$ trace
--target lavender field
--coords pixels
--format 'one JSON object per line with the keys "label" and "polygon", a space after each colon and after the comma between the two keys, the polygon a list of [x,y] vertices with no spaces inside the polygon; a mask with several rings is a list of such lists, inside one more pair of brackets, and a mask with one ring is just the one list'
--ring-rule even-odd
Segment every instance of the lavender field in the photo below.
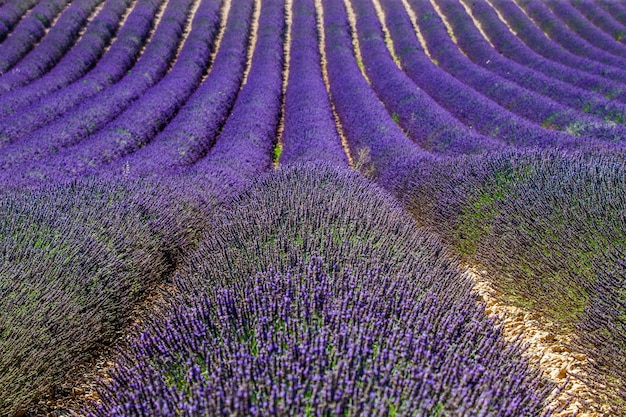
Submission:
{"label": "lavender field", "polygon": [[0,0],[0,417],[69,416],[447,416],[574,417],[626,416],[626,0]]}

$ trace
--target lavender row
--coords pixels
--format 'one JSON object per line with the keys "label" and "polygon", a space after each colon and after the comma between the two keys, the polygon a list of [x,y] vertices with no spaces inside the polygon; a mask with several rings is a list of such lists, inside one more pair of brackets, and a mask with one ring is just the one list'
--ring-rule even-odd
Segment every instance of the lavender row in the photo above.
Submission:
{"label": "lavender row", "polygon": [[557,42],[561,46],[575,54],[616,68],[623,71],[626,66],[626,59],[614,55],[590,44],[574,32],[568,29],[563,22],[554,15],[542,1],[526,0],[518,4],[540,29],[551,39]]}
{"label": "lavender row", "polygon": [[[403,69],[414,82],[462,122],[486,136],[512,146],[521,147],[533,146],[546,147],[558,146],[564,148],[579,146],[573,137],[564,133],[546,130],[507,110],[435,65],[421,48],[407,13],[404,8],[390,1],[382,1],[387,18],[389,31]],[[430,3],[412,3],[418,15],[424,16],[419,23],[421,31],[430,42],[443,42],[442,47],[446,45],[448,39],[446,34],[442,37],[431,31],[432,21],[435,15],[429,12]]]}
{"label": "lavender row", "polygon": [[549,7],[554,14],[571,30],[576,33],[582,38],[591,44],[602,50],[622,58],[626,58],[626,45],[622,44],[606,33],[601,30],[590,22],[574,7],[569,2],[554,0],[546,0],[545,4]]}
{"label": "lavender row", "polygon": [[552,151],[548,152],[519,152],[496,154],[479,158],[464,158],[438,164],[413,179],[413,188],[409,187],[407,206],[414,216],[430,226],[470,264],[480,265],[495,287],[511,302],[549,319],[559,331],[574,332],[576,346],[590,357],[586,372],[593,380],[602,382],[596,388],[611,398],[612,415],[622,415],[626,404],[623,364],[626,352],[626,306],[620,286],[624,283],[626,259],[626,243],[623,232],[626,227],[626,166],[623,152],[605,152],[565,155]]}
{"label": "lavender row", "polygon": [[0,3],[0,42],[3,41],[28,10],[37,4],[37,0],[16,0],[4,3]]}
{"label": "lavender row", "polygon": [[609,15],[623,26],[626,26],[626,9],[622,5],[618,3],[613,1],[601,0],[596,0],[595,3],[603,8],[607,11]]}
{"label": "lavender row", "polygon": [[[63,392],[63,383],[81,376],[76,374],[77,365],[90,361],[98,347],[112,343],[127,325],[134,306],[145,297],[149,290],[173,271],[183,252],[190,249],[198,231],[207,227],[205,210],[211,206],[197,205],[182,182],[170,181],[158,183],[74,181],[68,184],[47,186],[37,190],[2,190],[0,197],[0,288],[0,417],[11,417],[25,414],[33,403],[53,392]],[[208,203],[212,199],[208,193],[204,196]]]}
{"label": "lavender row", "polygon": [[80,39],[72,49],[66,53],[60,61],[49,71],[30,83],[0,96],[0,119],[13,113],[18,109],[32,103],[38,99],[67,85],[82,76],[95,65],[115,35],[124,13],[130,6],[132,0],[107,0],[102,9],[89,23]]}
{"label": "lavender row", "polygon": [[[500,54],[526,67],[533,69],[558,80],[566,82],[576,87],[604,96],[601,100],[587,93],[581,100],[587,101],[583,106],[584,111],[594,114],[618,121],[624,118],[624,110],[619,109],[611,109],[612,101],[603,100],[605,98],[626,102],[626,87],[620,84],[599,76],[592,75],[578,69],[569,67],[541,56],[523,43],[518,37],[514,35],[499,18],[495,10],[487,3],[466,3],[467,7],[471,10],[471,14],[480,22],[482,30],[486,33],[491,43]],[[507,6],[518,7],[510,2]],[[547,43],[548,41],[544,36],[543,38]],[[604,105],[607,109],[603,110]]]}
{"label": "lavender row", "polygon": [[157,10],[164,0],[138,0],[115,41],[91,71],[68,86],[44,97],[33,103],[17,109],[11,114],[0,120],[0,147],[8,142],[13,142],[25,135],[39,128],[48,124],[78,104],[113,84],[125,75],[134,63],[144,44],[148,40]]}
{"label": "lavender row", "polygon": [[0,44],[0,74],[5,73],[28,52],[32,49],[35,44],[42,38],[52,22],[56,17],[69,2],[69,0],[43,0],[32,9],[13,30],[10,37]]}
{"label": "lavender row", "polygon": [[341,143],[322,73],[321,60],[318,38],[315,0],[294,0],[290,53],[289,74],[284,104],[284,128],[282,136],[282,152],[280,156],[280,165],[287,165],[298,162],[315,161],[327,161],[342,166],[347,166],[347,159]]}
{"label": "lavender row", "polygon": [[134,175],[157,174],[190,166],[205,155],[213,145],[231,110],[239,93],[247,58],[247,48],[252,48],[250,31],[253,5],[251,2],[239,2],[230,15],[214,61],[206,78],[176,115],[158,135],[144,147],[115,163],[109,169],[115,171],[127,170]]}
{"label": "lavender row", "polygon": [[80,30],[86,26],[88,19],[98,4],[105,0],[82,0],[70,4],[57,19],[41,42],[7,73],[0,75],[0,94],[5,93],[41,76],[56,64],[78,38]]}
{"label": "lavender row", "polygon": [[599,113],[603,118],[612,119],[608,121],[597,118],[586,117],[582,114],[575,120],[567,124],[567,117],[560,123],[554,123],[558,115],[548,117],[540,122],[543,126],[557,128],[564,123],[567,131],[576,136],[587,136],[610,142],[622,142],[625,136],[626,129],[622,126],[617,126],[612,122],[626,123],[626,107],[622,104],[613,103],[604,97],[583,91],[570,85],[551,78],[504,58],[486,42],[461,5],[447,1],[440,1],[441,9],[457,35],[458,43],[466,54],[476,63],[505,78],[517,83],[523,87],[543,95],[557,102],[583,112]]}
{"label": "lavender row", "polygon": [[474,54],[466,50],[474,61],[483,63],[487,68],[498,67],[498,75],[507,70],[507,78],[513,80],[502,79],[480,66],[476,65],[460,53],[457,47],[451,40],[443,24],[428,1],[413,1],[416,13],[432,16],[428,19],[420,21],[420,29],[430,48],[434,57],[440,61],[440,65],[463,82],[511,111],[544,127],[564,131],[576,136],[584,136],[578,141],[583,147],[589,142],[595,142],[596,138],[611,142],[621,142],[626,136],[626,127],[594,117],[577,112],[550,99],[521,87],[515,76],[524,77],[523,85],[527,86],[532,81],[541,82],[543,87],[534,89],[542,93],[551,92],[550,97],[557,96],[567,90],[571,98],[586,104],[588,112],[603,112],[604,117],[610,115],[626,124],[626,106],[612,103],[604,99],[562,83],[553,88],[549,84],[558,82],[506,60],[493,50],[476,29],[460,5],[447,4],[441,9],[448,13],[448,19],[455,30],[459,44],[465,47],[471,44]]}
{"label": "lavender row", "polygon": [[285,5],[283,0],[264,1],[260,14],[256,44],[249,73],[246,82],[238,96],[231,113],[214,145],[205,157],[190,168],[190,172],[199,176],[197,180],[222,185],[225,195],[231,192],[237,192],[247,184],[272,167],[272,152],[275,144],[280,112],[282,91],[282,72],[284,60]]}
{"label": "lavender row", "polygon": [[[144,53],[130,72],[120,81],[82,103],[55,121],[22,138],[17,142],[5,148],[0,163],[5,170],[25,162],[31,165],[37,165],[39,159],[57,153],[62,149],[78,143],[112,121],[128,107],[145,94],[169,69],[171,60],[175,57],[183,33],[193,0],[176,0],[169,2],[163,16],[162,23],[157,27]],[[54,161],[48,160],[48,165]]]}
{"label": "lavender row", "polygon": [[131,71],[119,82],[90,98],[57,120],[44,126],[5,148],[0,160],[0,165],[5,170],[27,163],[34,163],[41,158],[76,143],[103,126],[121,112],[159,79],[169,69],[170,61],[175,55],[192,2],[191,0],[171,1],[163,14],[163,21],[155,31],[144,53]]}
{"label": "lavender row", "polygon": [[553,386],[543,383],[522,357],[519,345],[507,346],[494,322],[485,315],[482,306],[476,303],[468,276],[459,272],[457,263],[433,236],[423,231],[392,199],[356,173],[327,167],[294,165],[264,179],[215,215],[221,219],[177,275],[178,298],[170,299],[168,310],[135,333],[126,352],[121,352],[111,383],[100,391],[101,402],[87,416],[317,415],[460,415],[499,416],[542,415],[542,403]]}
{"label": "lavender row", "polygon": [[[575,69],[587,72],[596,76],[621,83],[626,83],[626,73],[623,69],[608,65],[603,64],[593,59],[580,56],[570,51],[546,36],[542,30],[536,26],[514,2],[506,0],[491,0],[491,4],[500,14],[507,23],[514,31],[517,38],[521,40],[532,49],[547,59],[561,63]],[[561,37],[567,37],[566,32],[561,32]],[[531,67],[536,70],[541,71],[541,67]],[[582,46],[583,50],[586,48]]]}
{"label": "lavender row", "polygon": [[214,41],[219,29],[221,0],[206,0],[199,5],[194,15],[192,28],[186,39],[174,64],[165,77],[148,90],[116,118],[105,125],[102,129],[74,147],[69,148],[45,163],[42,171],[48,171],[50,176],[83,175],[96,172],[103,166],[144,146],[168,123],[197,87],[209,64]]}
{"label": "lavender row", "polygon": [[616,41],[622,43],[626,35],[626,26],[621,24],[601,7],[593,2],[576,2],[571,4],[588,20],[607,34]]}
{"label": "lavender row", "polygon": [[403,132],[390,116],[359,70],[354,54],[348,17],[344,5],[339,2],[327,0],[323,4],[326,57],[331,96],[335,106],[355,164],[355,168],[376,181],[383,187],[400,194],[403,187],[403,176],[425,161],[430,160],[432,156],[414,144]]}
{"label": "lavender row", "polygon": [[[453,155],[476,153],[488,150],[496,150],[505,147],[499,140],[480,135],[469,129],[435,101],[423,90],[419,89],[411,79],[397,67],[387,48],[379,19],[370,0],[353,2],[357,18],[357,30],[364,67],[373,89],[392,115],[410,138],[422,148],[429,152]],[[471,103],[472,108],[477,112],[476,103]]]}

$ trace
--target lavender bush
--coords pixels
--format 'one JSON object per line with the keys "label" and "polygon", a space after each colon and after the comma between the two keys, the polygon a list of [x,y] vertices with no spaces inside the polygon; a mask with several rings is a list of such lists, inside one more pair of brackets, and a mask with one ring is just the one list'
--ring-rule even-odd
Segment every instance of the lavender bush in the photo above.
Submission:
{"label": "lavender bush", "polygon": [[253,3],[240,1],[229,17],[213,63],[206,78],[167,126],[144,147],[114,164],[110,169],[119,171],[126,164],[134,175],[158,174],[164,171],[186,168],[205,156],[214,143],[232,108],[240,90],[247,58],[246,53],[249,46]]}
{"label": "lavender bush", "polygon": [[[423,177],[414,179],[415,191],[408,207],[423,224],[431,226],[469,262],[486,270],[494,285],[510,301],[553,320],[558,330],[573,331],[577,336],[579,345],[592,357],[590,373],[600,379],[608,380],[606,391],[613,396],[613,406],[620,411],[626,403],[624,395],[623,360],[626,346],[623,322],[624,302],[623,291],[618,288],[623,284],[626,241],[623,234],[626,229],[626,166],[623,155],[606,152],[566,155],[555,152],[500,153],[487,158],[469,158],[440,164]],[[607,352],[622,352],[610,356]]]}
{"label": "lavender bush", "polygon": [[32,49],[37,41],[42,38],[54,19],[69,2],[69,0],[43,0],[36,5],[19,23],[10,34],[12,35],[0,44],[0,74],[5,73],[28,52]]}
{"label": "lavender bush", "polygon": [[23,0],[25,1],[1,3],[0,12],[0,41],[3,41],[13,28],[20,20],[25,13],[31,8],[37,4],[37,0]]}
{"label": "lavender bush", "polygon": [[0,302],[0,415],[9,416],[27,409],[28,404],[41,396],[56,393],[75,365],[84,361],[102,344],[111,343],[128,323],[128,318],[135,303],[142,299],[151,287],[171,273],[183,252],[194,246],[198,230],[206,228],[209,217],[206,213],[213,203],[209,189],[198,193],[179,182],[173,180],[162,183],[81,181],[29,190],[2,190],[0,194]]}
{"label": "lavender bush", "polygon": [[179,298],[172,301],[167,313],[152,319],[146,327],[137,331],[129,349],[122,353],[109,385],[101,389],[102,404],[93,408],[89,416],[202,415],[422,415],[541,416],[542,404],[551,388],[520,357],[520,345],[507,345],[471,292],[471,281],[432,235],[418,228],[396,202],[355,173],[323,166],[293,166],[256,183],[221,211],[230,215],[217,224],[178,276]]}
{"label": "lavender bush", "polygon": [[[465,3],[474,18],[480,22],[482,30],[486,33],[494,48],[506,57],[515,61],[520,64],[551,77],[568,83],[576,87],[600,94],[605,97],[622,102],[626,102],[626,92],[624,86],[601,75],[590,74],[577,67],[571,68],[564,63],[554,62],[559,60],[550,56],[543,56],[524,43],[521,36],[517,36],[501,21],[495,9],[488,3],[470,3]],[[543,39],[542,44],[552,42],[542,34]],[[512,3],[504,6],[516,8],[518,13],[522,12]]]}

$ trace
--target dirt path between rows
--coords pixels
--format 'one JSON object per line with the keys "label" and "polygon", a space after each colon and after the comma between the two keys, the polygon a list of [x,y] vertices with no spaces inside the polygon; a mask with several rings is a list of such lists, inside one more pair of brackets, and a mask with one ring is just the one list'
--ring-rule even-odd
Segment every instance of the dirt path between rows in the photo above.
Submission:
{"label": "dirt path between rows", "polygon": [[557,411],[553,416],[558,417],[609,417],[609,407],[605,404],[599,404],[595,398],[602,398],[602,393],[588,384],[584,369],[588,364],[588,359],[584,353],[575,350],[571,334],[561,334],[554,332],[555,326],[540,315],[514,306],[502,300],[502,295],[492,287],[485,271],[480,271],[475,268],[469,268],[470,275],[474,280],[476,293],[486,304],[485,314],[496,318],[502,325],[503,334],[508,341],[515,342],[519,336],[527,347],[525,354],[532,366],[538,368],[543,376],[554,382],[560,388],[552,394],[556,395],[547,406],[546,411],[551,409]]}
{"label": "dirt path between rows", "polygon": [[344,130],[337,112],[330,90],[330,83],[327,68],[327,60],[325,46],[326,48],[324,22],[324,12],[322,4],[322,0],[315,0],[317,26],[322,75],[325,84],[338,134],[341,140],[341,144],[346,156],[350,168],[354,168],[355,165],[349,145],[348,141],[344,133]]}

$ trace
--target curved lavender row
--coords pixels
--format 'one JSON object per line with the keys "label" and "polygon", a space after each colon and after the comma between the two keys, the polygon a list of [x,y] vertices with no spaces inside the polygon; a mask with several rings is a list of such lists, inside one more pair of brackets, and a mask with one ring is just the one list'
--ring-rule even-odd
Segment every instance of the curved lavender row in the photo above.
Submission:
{"label": "curved lavender row", "polygon": [[[505,147],[499,140],[480,135],[470,130],[446,110],[444,102],[439,104],[424,91],[416,87],[415,83],[403,72],[395,64],[385,43],[381,25],[371,0],[353,2],[357,18],[357,32],[361,46],[361,52],[366,72],[374,90],[391,114],[396,116],[400,125],[404,128],[410,138],[427,151],[451,155],[478,153],[489,150],[497,150]],[[476,101],[468,104],[477,115],[480,111]],[[504,109],[492,107],[486,110],[491,113],[502,113]],[[500,119],[495,123],[502,124],[507,122]],[[487,108],[490,103],[485,103]]]}
{"label": "curved lavender row", "polygon": [[[569,83],[576,87],[595,93],[592,97],[589,93],[585,98],[599,103],[594,105],[589,104],[589,112],[601,116],[605,113],[621,113],[623,118],[624,109],[610,109],[614,102],[605,100],[604,98],[626,102],[626,86],[567,66],[550,60],[543,57],[526,45],[506,27],[499,18],[495,10],[486,2],[464,2],[466,6],[471,10],[471,14],[480,22],[482,30],[486,33],[491,43],[500,54],[524,66],[541,72],[555,79]],[[603,95],[602,101],[598,99],[597,94]],[[509,5],[516,6],[509,1]],[[618,117],[613,115],[612,119]],[[603,110],[606,105],[607,109]]]}
{"label": "curved lavender row", "polygon": [[[515,3],[509,0],[490,0],[491,5],[496,9],[514,31],[516,37],[545,58],[568,66],[575,69],[587,72],[599,77],[608,79],[622,83],[626,83],[626,71],[609,65],[605,65],[595,60],[577,55],[562,46],[546,36],[542,30],[537,27]],[[541,71],[542,66],[536,67],[532,66],[533,69]]]}
{"label": "curved lavender row", "polygon": [[45,32],[55,18],[69,2],[69,0],[43,0],[29,12],[15,28],[11,34],[4,42],[0,44],[0,74],[5,73],[29,51],[33,48],[36,43],[44,36]]}
{"label": "curved lavender row", "polygon": [[168,4],[162,19],[145,51],[135,66],[122,80],[80,104],[58,119],[5,147],[0,158],[0,170],[6,170],[26,162],[30,165],[36,165],[38,160],[77,143],[104,126],[121,113],[159,80],[167,71],[179,45],[193,0],[172,0]]}
{"label": "curved lavender row", "polygon": [[584,17],[581,14],[578,10],[566,1],[545,0],[545,3],[560,20],[566,24],[568,28],[579,35],[588,42],[602,50],[623,58],[626,57],[626,45],[617,41],[612,37],[595,26]]}
{"label": "curved lavender row", "polygon": [[341,143],[322,73],[321,60],[318,39],[315,0],[293,0],[293,17],[290,52],[289,75],[285,98],[284,128],[282,137],[283,149],[280,158],[281,165],[310,161],[328,161],[341,166],[347,166],[348,162]]}
{"label": "curved lavender row", "polygon": [[207,77],[166,127],[150,143],[128,156],[117,161],[106,170],[119,171],[126,170],[136,175],[160,174],[164,171],[177,169],[191,165],[204,156],[213,145],[234,104],[239,93],[247,58],[247,48],[251,48],[250,37],[252,2],[238,3],[228,18],[225,31],[209,73]]}
{"label": "curved lavender row", "polygon": [[[503,57],[488,44],[473,23],[461,4],[446,1],[439,1],[441,12],[445,15],[457,36],[457,42],[470,59],[483,67],[528,89],[543,95],[555,101],[583,112],[588,109],[601,113],[605,108],[614,109],[614,113],[606,112],[602,117],[611,117],[620,122],[626,123],[626,107],[619,104],[612,106],[609,100],[577,88],[534,71]],[[555,123],[555,127],[566,128],[569,133],[578,136],[587,136],[609,142],[622,142],[626,137],[626,126],[617,125],[612,121],[605,121],[599,118],[579,114],[574,122],[567,124],[567,116],[560,122]],[[434,13],[432,5],[426,0],[413,0],[413,4],[420,5],[420,10],[430,10]],[[540,122],[542,126],[552,127],[553,119],[557,120],[558,115],[548,117]]]}
{"label": "curved lavender row", "polygon": [[[509,145],[523,147],[574,147],[579,145],[573,137],[564,133],[545,130],[507,110],[455,78],[445,71],[434,65],[421,48],[412,25],[404,8],[388,0],[383,0],[382,4],[388,17],[388,28],[405,72],[418,86],[422,88],[441,105],[463,122],[485,135],[502,141]],[[421,18],[420,24],[425,25],[437,15],[429,14],[428,3],[412,4]],[[426,29],[425,36],[430,40],[446,42],[448,38],[436,38]]]}
{"label": "curved lavender row", "polygon": [[0,11],[0,43],[4,40],[13,28],[30,8],[37,4],[38,0],[14,0],[14,1],[1,4]]}
{"label": "curved lavender row", "polygon": [[44,164],[50,175],[66,176],[84,175],[90,172],[98,171],[101,166],[130,153],[144,146],[168,123],[197,87],[209,63],[214,40],[219,30],[221,0],[203,0],[194,16],[192,29],[187,38],[174,65],[165,77],[147,91],[116,118],[108,123],[100,130],[77,145],[66,150]]}
{"label": "curved lavender row", "polygon": [[0,75],[0,95],[39,77],[46,72],[59,61],[77,39],[80,31],[86,24],[87,20],[98,4],[105,0],[83,0],[74,2],[62,13],[41,42],[7,73]]}
{"label": "curved lavender row", "polygon": [[626,69],[626,59],[614,55],[590,44],[574,32],[568,29],[565,24],[556,17],[542,1],[525,0],[517,3],[532,20],[548,37],[576,55],[618,68],[620,70]]}
{"label": "curved lavender row", "polygon": [[610,36],[615,40],[623,44],[626,36],[626,27],[620,23],[612,16],[592,1],[573,2],[572,4],[585,18]]}
{"label": "curved lavender row", "polygon": [[[458,50],[457,45],[452,42],[443,23],[428,2],[414,3],[418,14],[431,14],[429,19],[419,21],[420,30],[430,47],[431,53],[439,62],[439,66],[444,68],[458,79],[490,98],[509,110],[538,124],[577,135],[585,135],[613,140],[621,140],[626,137],[626,127],[607,123],[598,118],[577,112],[550,99],[526,89],[512,81],[503,79],[479,65],[475,64]],[[598,112],[604,112],[603,117],[610,116],[626,124],[626,106],[611,102],[605,99],[597,100],[598,97],[592,94],[583,95],[580,89],[571,94],[580,93],[579,99],[589,107],[589,112],[593,113],[592,109]],[[473,48],[479,48],[478,44],[482,42],[481,50],[492,49],[481,35],[465,29],[470,22],[453,25],[458,37],[469,36]],[[506,65],[498,62],[503,58],[497,57],[493,65]],[[465,41],[458,40],[459,44],[465,45]],[[458,23],[460,19],[453,20]],[[586,146],[581,140],[581,145]],[[550,81],[544,77],[544,81]],[[595,100],[596,105],[591,104]]]}
{"label": "curved lavender row", "polygon": [[255,178],[272,167],[272,153],[276,138],[281,104],[282,88],[282,72],[284,60],[284,51],[283,38],[285,30],[285,5],[283,0],[269,0],[262,3],[257,34],[257,41],[252,58],[252,62],[246,83],[238,96],[231,113],[213,147],[206,156],[190,168],[190,173],[200,175],[199,181],[215,182],[223,187],[225,194],[238,191]]}
{"label": "curved lavender row", "polygon": [[144,43],[148,40],[153,21],[159,7],[166,0],[139,0],[124,24],[117,37],[107,52],[93,69],[83,77],[66,87],[40,99],[36,102],[18,109],[12,114],[0,120],[0,147],[8,142],[12,142],[29,133],[49,123],[81,102],[94,95],[113,84],[126,74],[135,61]]}
{"label": "curved lavender row", "polygon": [[626,26],[626,9],[620,3],[610,0],[609,1],[605,0],[596,0],[595,3],[605,9],[612,18],[619,22],[622,26]]}
{"label": "curved lavender row", "polygon": [[406,137],[400,128],[392,119],[385,108],[364,78],[357,65],[352,45],[349,22],[344,5],[334,0],[323,0],[327,66],[331,96],[333,101],[355,162],[355,167],[377,181],[382,187],[400,194],[404,186],[404,177],[409,171],[434,158]]}
{"label": "curved lavender row", "polygon": [[94,405],[88,416],[281,416],[386,416],[390,415],[453,416],[538,416],[552,384],[542,382],[521,356],[520,345],[507,345],[472,293],[469,277],[458,270],[458,264],[434,237],[419,227],[394,200],[353,171],[314,165],[295,165],[266,177],[217,213],[220,220],[175,278],[181,296],[169,299],[166,314],[147,320],[147,325],[134,333],[127,351],[121,353],[111,384],[100,391],[101,405]]}
{"label": "curved lavender row", "polygon": [[89,23],[84,33],[74,47],[48,72],[39,78],[20,88],[7,92],[0,96],[0,119],[13,113],[18,109],[27,105],[46,95],[55,91],[76,80],[94,66],[117,31],[124,13],[130,5],[133,0],[107,0],[102,9]]}

